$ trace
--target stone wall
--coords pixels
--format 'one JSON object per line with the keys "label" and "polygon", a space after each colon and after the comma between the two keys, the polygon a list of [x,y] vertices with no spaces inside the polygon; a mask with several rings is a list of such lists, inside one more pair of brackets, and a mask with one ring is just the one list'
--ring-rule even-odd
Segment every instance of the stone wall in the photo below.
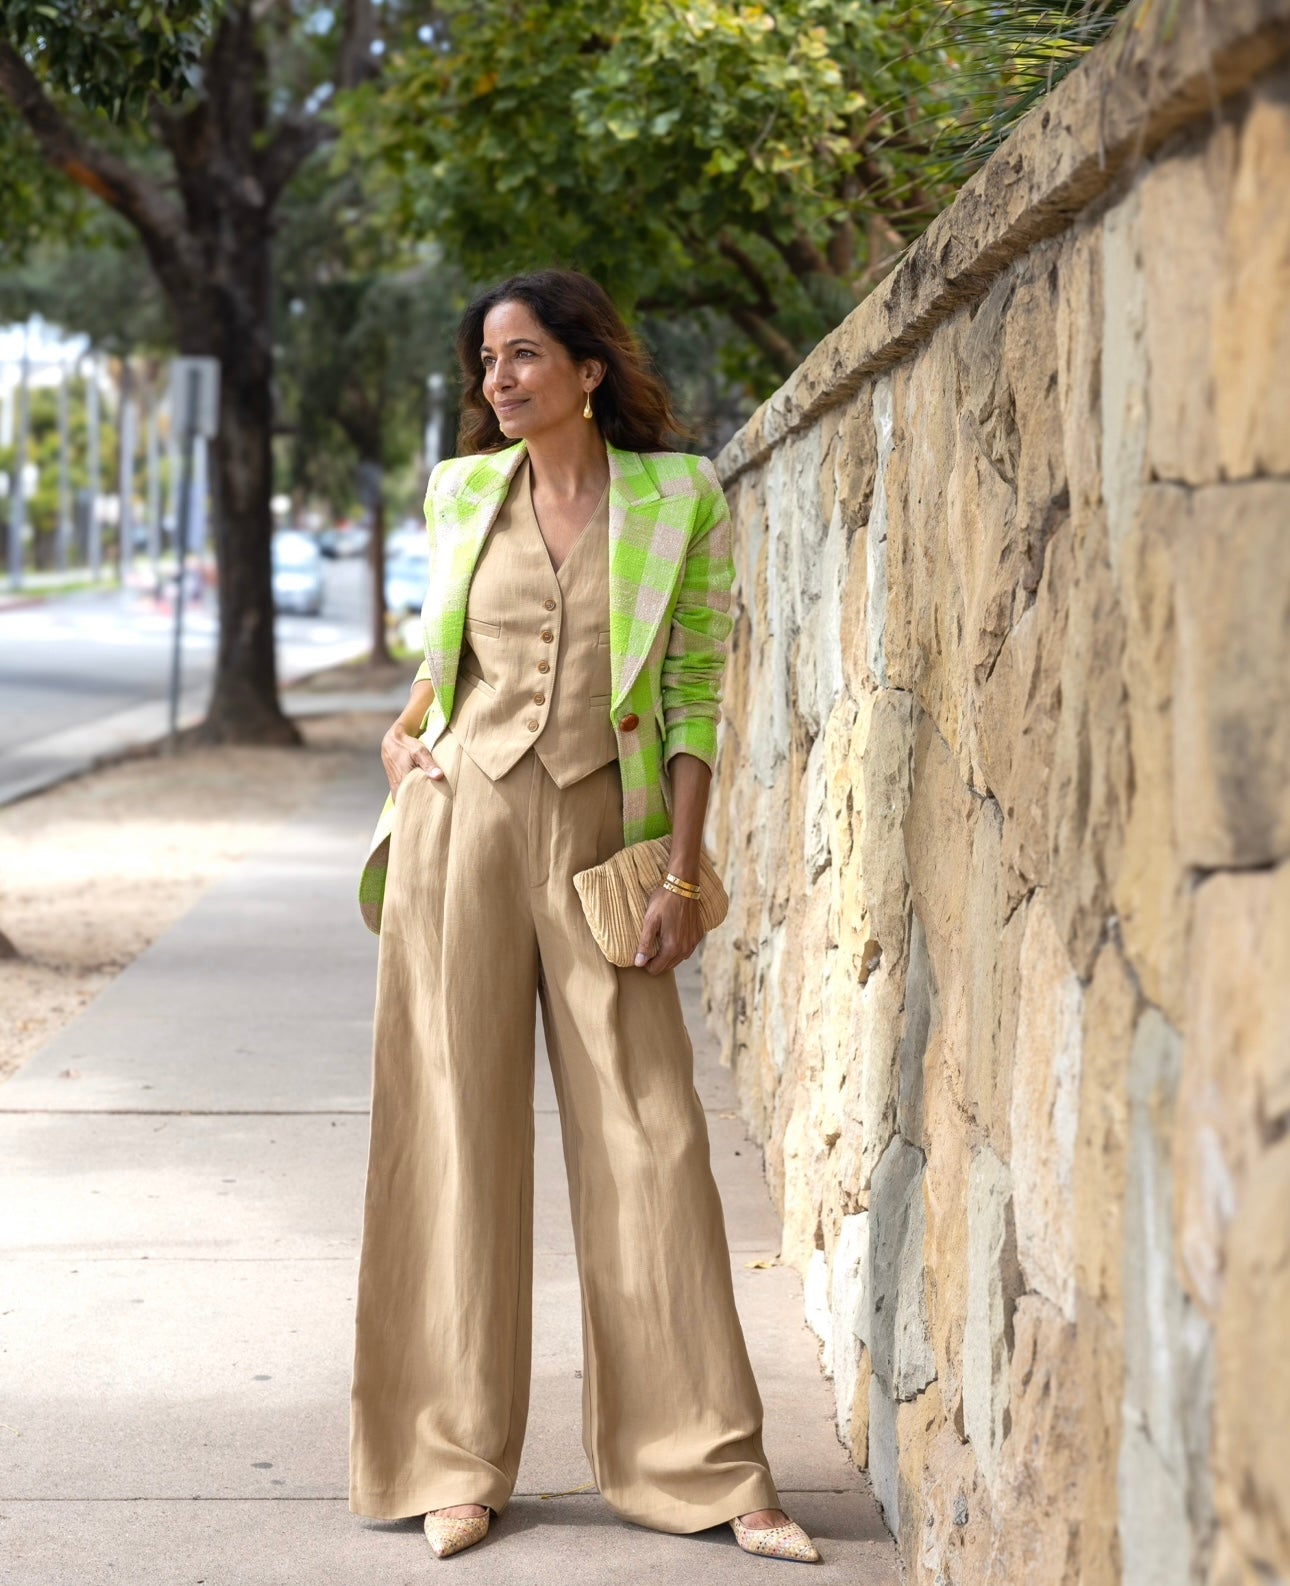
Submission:
{"label": "stone wall", "polygon": [[1290,0],[1147,6],[1129,36],[1094,56],[1035,112],[888,279],[756,415],[719,458],[737,526],[736,618],[709,839],[732,892],[731,918],[704,949],[705,995],[784,1217],[784,1257],[804,1273],[807,1314],[836,1389],[838,1433],[870,1476],[914,1582],[1264,1585],[1290,1577],[1290,177]]}

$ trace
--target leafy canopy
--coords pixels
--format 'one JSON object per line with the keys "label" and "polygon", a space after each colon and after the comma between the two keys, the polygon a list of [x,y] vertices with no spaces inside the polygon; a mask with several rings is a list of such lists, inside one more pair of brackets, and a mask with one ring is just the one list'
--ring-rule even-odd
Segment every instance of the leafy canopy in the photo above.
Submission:
{"label": "leafy canopy", "polygon": [[418,43],[391,53],[383,79],[338,105],[346,156],[360,165],[393,233],[432,236],[477,280],[554,261],[595,274],[627,309],[681,313],[712,306],[726,312],[759,349],[769,379],[781,375],[874,284],[950,197],[965,173],[963,150],[1018,97],[1012,86],[1046,69],[1049,39],[1073,8],[1104,10],[1108,0],[1029,0],[1024,28],[993,0],[774,0],[764,5],[705,0],[444,0]]}
{"label": "leafy canopy", "polygon": [[45,83],[58,90],[75,95],[85,109],[101,111],[116,121],[143,112],[152,94],[171,100],[200,80],[200,59],[208,44],[220,7],[212,0],[120,0],[111,4],[86,4],[84,0],[4,0],[0,10],[3,36],[22,53]]}

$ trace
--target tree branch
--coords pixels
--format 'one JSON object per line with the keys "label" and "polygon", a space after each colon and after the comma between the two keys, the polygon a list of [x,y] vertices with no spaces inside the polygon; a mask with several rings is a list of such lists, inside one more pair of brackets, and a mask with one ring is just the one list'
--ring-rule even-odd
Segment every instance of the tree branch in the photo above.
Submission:
{"label": "tree branch", "polygon": [[317,116],[298,113],[288,113],[283,117],[258,162],[258,179],[263,190],[266,209],[272,210],[284,189],[310,154],[325,142],[337,135],[337,129]]}
{"label": "tree branch", "polygon": [[[303,163],[317,148],[337,135],[335,126],[316,114],[296,111],[282,117],[258,164],[258,177],[265,196],[266,207],[271,210],[284,189]],[[333,87],[337,92],[354,87],[374,77],[379,69],[371,48],[375,33],[374,9],[370,0],[346,0],[342,34],[333,75]]]}
{"label": "tree branch", "polygon": [[801,361],[801,355],[791,342],[755,311],[742,304],[733,304],[727,307],[727,312],[734,323],[762,352],[781,377],[786,378],[791,375]]}
{"label": "tree branch", "polygon": [[344,27],[334,75],[334,86],[338,90],[354,87],[375,75],[378,69],[371,47],[375,34],[374,9],[370,0],[348,0],[345,6]]}
{"label": "tree branch", "polygon": [[183,270],[189,250],[182,214],[166,199],[159,188],[117,156],[85,140],[55,106],[19,52],[0,39],[0,91],[20,115],[32,133],[46,161],[124,217],[137,230],[164,281]]}
{"label": "tree branch", "polygon": [[717,251],[736,267],[757,295],[757,301],[751,308],[751,312],[759,316],[770,316],[776,312],[777,306],[774,295],[763,273],[750,256],[727,235],[723,233],[716,240]]}

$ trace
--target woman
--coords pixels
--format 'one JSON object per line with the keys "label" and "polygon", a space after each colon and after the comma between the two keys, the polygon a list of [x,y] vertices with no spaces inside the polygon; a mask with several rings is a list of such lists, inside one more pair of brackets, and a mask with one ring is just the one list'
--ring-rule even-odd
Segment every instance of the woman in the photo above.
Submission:
{"label": "woman", "polygon": [[[427,658],[381,751],[391,789],[359,890],[366,922],[380,933],[372,1109],[352,1392],[350,1509],[383,1519],[422,1513],[432,1550],[442,1558],[480,1540],[511,1495],[520,1459],[529,1393],[535,1000],[540,1002],[561,1117],[583,1308],[583,1442],[602,1496],[625,1519],[679,1534],[730,1520],[741,1547],[772,1556],[819,1559],[810,1539],[782,1513],[761,1444],[762,1408],[733,1301],[728,1249],[673,971],[703,934],[688,884],[697,882],[729,619],[730,517],[710,462],[661,449],[673,421],[667,398],[603,290],[577,273],[549,271],[513,278],[474,301],[459,328],[466,455],[435,468],[426,500],[432,557],[423,620]],[[633,969],[615,969],[594,943],[571,878],[630,843],[671,832],[669,878],[650,898]]]}

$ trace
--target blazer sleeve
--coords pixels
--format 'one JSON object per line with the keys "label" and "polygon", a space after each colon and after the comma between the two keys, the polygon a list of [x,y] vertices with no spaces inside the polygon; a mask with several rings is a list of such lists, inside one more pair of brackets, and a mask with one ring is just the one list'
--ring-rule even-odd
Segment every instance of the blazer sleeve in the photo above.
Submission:
{"label": "blazer sleeve", "polygon": [[733,575],[731,515],[714,467],[708,458],[699,458],[697,485],[700,497],[693,531],[688,544],[661,675],[665,765],[678,751],[693,754],[713,768],[716,756],[716,728],[721,715],[722,682],[733,619],[729,613]]}

